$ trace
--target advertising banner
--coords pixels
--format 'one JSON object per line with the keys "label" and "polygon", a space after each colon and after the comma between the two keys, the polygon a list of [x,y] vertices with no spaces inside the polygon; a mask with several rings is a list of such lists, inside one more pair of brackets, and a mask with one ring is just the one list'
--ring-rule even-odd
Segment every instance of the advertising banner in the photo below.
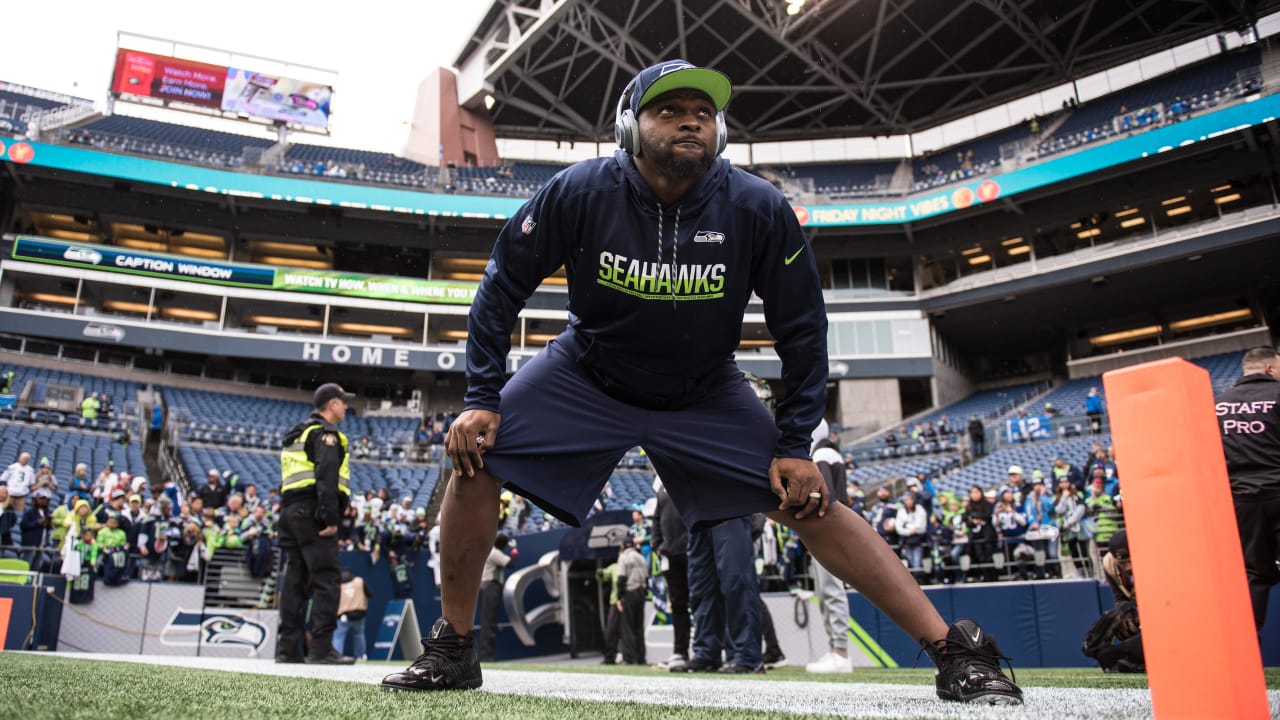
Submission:
{"label": "advertising banner", "polygon": [[178,101],[211,108],[222,108],[227,71],[226,67],[122,48],[118,50],[111,91],[120,94],[148,97],[168,101]]}
{"label": "advertising banner", "polygon": [[29,236],[17,236],[11,256],[15,259],[223,285],[421,303],[469,305],[475,297],[477,282],[433,281],[402,277],[374,276],[340,272],[277,268],[251,264],[197,260],[178,256],[138,252],[112,246],[79,244]]}
{"label": "advertising banner", "polygon": [[250,69],[232,68],[135,50],[119,48],[117,54],[111,89],[116,94],[152,98],[170,102],[181,102],[259,117],[320,128],[327,127],[333,90],[329,85],[261,73]]}
{"label": "advertising banner", "polygon": [[276,270],[269,267],[230,263],[219,263],[173,256],[138,252],[116,247],[101,245],[82,245],[28,236],[18,236],[13,247],[13,258],[18,259],[185,280],[209,282],[226,285],[273,288]]}
{"label": "advertising banner", "polygon": [[73,611],[63,614],[58,640],[60,650],[158,655],[233,657],[274,657],[278,611],[204,607],[204,586],[181,583],[152,583],[132,582],[118,587],[98,586],[93,602],[73,607]]}
{"label": "advertising banner", "polygon": [[[147,636],[147,614],[144,610],[151,599],[152,583],[132,583],[110,588],[98,582],[92,603],[81,605],[71,605],[68,612],[63,613],[58,640],[58,648],[62,651],[138,654],[142,652],[144,640]],[[166,597],[172,594],[175,599],[159,605],[177,601],[178,596],[198,609],[203,603],[203,587],[191,585],[162,585]],[[195,655],[193,650],[183,654]]]}
{"label": "advertising banner", "polygon": [[1089,146],[1075,152],[1056,155],[1027,167],[1001,174],[981,177],[943,189],[932,190],[900,200],[883,200],[861,203],[794,206],[793,209],[802,227],[825,227],[865,225],[900,225],[990,202],[1042,187],[1190,145],[1272,120],[1280,113],[1280,95],[1270,95],[1203,114],[1178,123],[1157,128],[1129,137]]}
{"label": "advertising banner", "polygon": [[273,289],[388,300],[469,305],[474,298],[478,284],[473,282],[445,281],[433,281],[402,277],[374,276],[328,271],[281,269],[276,272]]}
{"label": "advertising banner", "polygon": [[[163,630],[175,633],[171,644],[196,647],[196,654],[205,657],[247,657],[274,658],[279,612],[273,609],[208,608],[189,610],[175,608]],[[197,634],[194,643],[189,635],[193,632]]]}
{"label": "advertising banner", "polygon": [[387,603],[373,646],[373,650],[368,653],[370,659],[391,660],[397,647],[401,650],[402,657],[413,657],[419,646],[421,636],[412,598],[406,599],[393,599]]}
{"label": "advertising banner", "polygon": [[227,68],[226,81],[221,109],[253,116],[323,128],[327,126],[333,89],[328,85],[269,75],[245,69]]}
{"label": "advertising banner", "polygon": [[144,625],[147,631],[142,640],[141,654],[191,656],[195,655],[203,632],[200,622],[189,623],[185,620],[190,617],[201,618],[204,601],[204,586],[181,583],[137,583],[139,587],[147,587],[150,593],[146,603]]}
{"label": "advertising banner", "polygon": [[1039,439],[1054,439],[1050,416],[1045,415],[1038,416],[1024,416],[1009,418],[1006,422],[1006,434],[1010,442],[1022,442]]}

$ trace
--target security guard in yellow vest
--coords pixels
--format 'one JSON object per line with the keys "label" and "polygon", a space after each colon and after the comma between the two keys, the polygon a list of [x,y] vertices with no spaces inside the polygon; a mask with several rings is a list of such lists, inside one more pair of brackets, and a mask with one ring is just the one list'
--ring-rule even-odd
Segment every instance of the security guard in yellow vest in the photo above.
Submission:
{"label": "security guard in yellow vest", "polygon": [[[281,458],[282,480],[280,498],[279,543],[288,555],[280,595],[276,662],[291,663],[351,664],[354,658],[344,656],[333,649],[332,638],[336,624],[340,582],[340,569],[337,535],[338,523],[349,502],[348,439],[336,426],[345,418],[349,401],[356,397],[337,384],[329,383],[317,388],[314,395],[314,412],[284,436]],[[304,657],[301,651],[304,629],[304,610],[309,592],[313,597],[310,653]]]}

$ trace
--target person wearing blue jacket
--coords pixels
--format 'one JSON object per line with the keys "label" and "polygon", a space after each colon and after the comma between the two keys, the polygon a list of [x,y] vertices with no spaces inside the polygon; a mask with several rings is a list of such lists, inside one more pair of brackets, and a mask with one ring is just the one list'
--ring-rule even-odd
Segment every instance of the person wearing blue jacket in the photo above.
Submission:
{"label": "person wearing blue jacket", "polygon": [[1088,392],[1085,399],[1085,408],[1092,434],[1097,435],[1101,434],[1103,417],[1105,413],[1105,407],[1104,400],[1096,387],[1091,387]]}
{"label": "person wearing blue jacket", "polygon": [[[382,680],[385,687],[398,690],[477,688],[483,681],[471,630],[485,556],[496,532],[499,494],[504,486],[570,525],[580,525],[619,460],[635,445],[644,448],[690,531],[761,511],[790,526],[826,568],[853,585],[897,622],[939,664],[938,695],[951,700],[1020,704],[1022,691],[999,672],[997,645],[970,619],[947,626],[899,560],[866,523],[831,498],[821,474],[809,456],[810,434],[826,410],[827,324],[818,267],[791,205],[773,186],[719,158],[728,139],[724,111],[733,90],[729,79],[720,72],[672,59],[640,71],[620,95],[614,124],[620,149],[612,156],[580,162],[551,178],[501,230],[468,315],[465,409],[450,426],[445,445],[454,470],[441,509],[442,612],[413,665]],[[566,272],[569,327],[536,357],[517,369],[509,357],[510,337],[526,299],[560,266]],[[772,416],[734,362],[746,305],[757,295],[782,368],[783,399]]]}
{"label": "person wearing blue jacket", "polygon": [[1046,572],[1053,577],[1061,577],[1059,558],[1059,534],[1054,515],[1054,496],[1046,490],[1045,476],[1039,469],[1033,471],[1032,488],[1024,502],[1023,512],[1026,517],[1028,524],[1026,536],[1028,541],[1035,549],[1044,553],[1045,565],[1037,565],[1036,571],[1037,579],[1044,579]]}

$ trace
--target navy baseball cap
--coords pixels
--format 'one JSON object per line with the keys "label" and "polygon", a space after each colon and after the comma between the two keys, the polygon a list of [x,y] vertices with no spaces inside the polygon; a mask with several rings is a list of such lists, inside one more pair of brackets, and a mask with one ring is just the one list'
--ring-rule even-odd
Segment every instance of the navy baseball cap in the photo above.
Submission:
{"label": "navy baseball cap", "polygon": [[698,67],[684,60],[676,59],[657,64],[640,71],[633,81],[634,87],[630,99],[631,110],[637,115],[645,105],[664,93],[678,89],[694,89],[706,94],[712,101],[718,111],[722,111],[729,102],[732,92],[732,83],[726,75],[716,70]]}
{"label": "navy baseball cap", "polygon": [[339,384],[333,383],[327,383],[318,387],[314,394],[313,400],[315,408],[320,408],[333,399],[340,397],[346,401],[350,401],[355,399],[355,394],[346,392]]}

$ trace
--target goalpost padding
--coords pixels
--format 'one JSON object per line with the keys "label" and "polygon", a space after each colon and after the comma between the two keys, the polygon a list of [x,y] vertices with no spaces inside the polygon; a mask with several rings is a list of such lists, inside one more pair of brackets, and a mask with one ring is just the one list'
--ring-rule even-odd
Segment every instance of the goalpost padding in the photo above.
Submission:
{"label": "goalpost padding", "polygon": [[1135,579],[1145,656],[1155,718],[1163,720],[1174,718],[1268,718],[1269,710],[1260,654],[1208,371],[1177,357],[1108,372],[1103,377]]}

